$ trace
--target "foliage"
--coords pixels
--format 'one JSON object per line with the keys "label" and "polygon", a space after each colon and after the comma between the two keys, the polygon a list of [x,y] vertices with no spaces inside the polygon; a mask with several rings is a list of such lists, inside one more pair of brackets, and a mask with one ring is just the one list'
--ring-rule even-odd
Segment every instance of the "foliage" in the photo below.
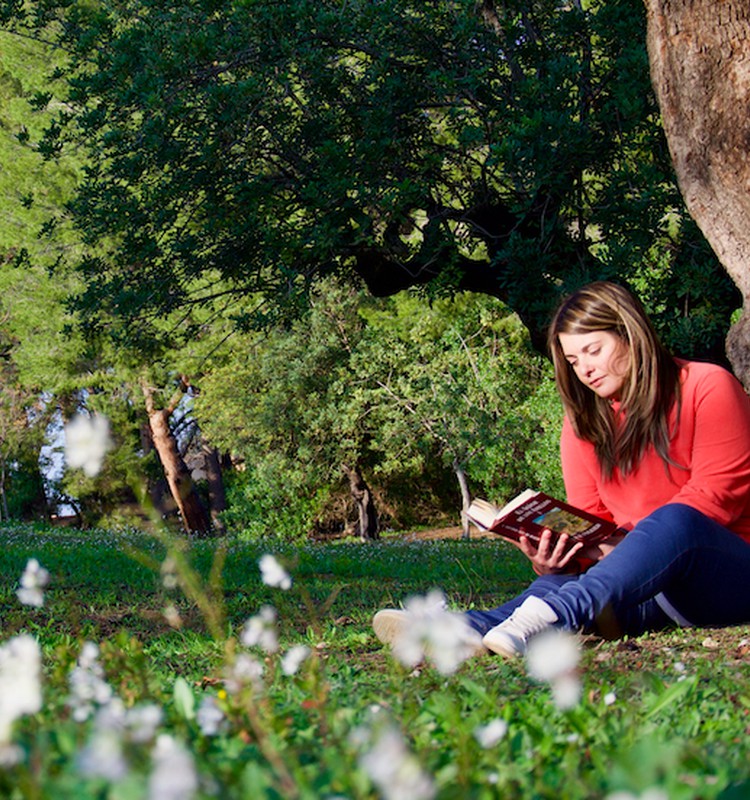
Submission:
{"label": "foliage", "polygon": [[[298,520],[295,532],[338,525],[346,515],[341,464],[358,463],[377,496],[381,512],[391,525],[424,520],[424,514],[444,507],[456,519],[460,503],[453,473],[460,469],[468,475],[473,493],[489,492],[500,500],[543,478],[548,489],[558,455],[550,457],[559,436],[559,405],[550,411],[550,368],[532,349],[524,328],[502,303],[486,296],[466,294],[425,304],[424,299],[407,293],[377,302],[348,286],[331,281],[321,283],[312,294],[310,311],[298,321],[263,335],[233,336],[231,353],[216,354],[201,383],[195,412],[206,435],[245,469],[233,479],[227,521],[252,533],[278,531],[278,513],[294,510]],[[281,529],[290,534],[288,522]]]}
{"label": "foliage", "polygon": [[[43,608],[21,607],[8,580],[1,589],[5,614],[2,646],[22,631],[32,633],[43,646],[43,709],[14,723],[12,743],[22,749],[0,774],[2,793],[21,798],[152,797],[167,735],[187,753],[162,789],[162,798],[190,774],[199,778],[181,797],[390,797],[412,773],[393,772],[393,784],[384,790],[373,776],[380,737],[391,729],[390,768],[406,762],[421,772],[431,790],[409,797],[528,797],[613,798],[619,790],[629,797],[728,798],[745,796],[750,780],[744,749],[736,746],[745,734],[750,696],[745,666],[748,630],[744,627],[722,631],[684,630],[648,635],[624,642],[593,642],[584,650],[581,675],[586,687],[579,705],[567,711],[557,710],[546,687],[533,683],[520,664],[487,657],[467,662],[455,675],[440,675],[428,664],[410,673],[393,660],[375,639],[368,623],[375,608],[441,584],[456,608],[503,599],[529,578],[528,566],[514,548],[496,541],[345,543],[272,548],[275,556],[289,567],[294,582],[288,592],[265,585],[254,567],[269,545],[233,545],[222,557],[218,543],[200,542],[181,552],[186,566],[172,573],[164,544],[131,531],[86,533],[5,526],[0,554],[4,575],[20,575],[28,556],[35,554],[53,575]],[[70,675],[86,641],[98,644],[97,662],[113,699],[99,699],[85,715]],[[214,640],[199,615],[196,591],[215,591],[217,557],[222,566],[227,625]],[[269,604],[277,609],[278,651],[247,643],[245,622]],[[264,665],[253,691],[232,689],[232,666],[241,653]],[[292,675],[284,671],[285,657],[294,646],[309,647],[308,657]],[[170,627],[161,612],[171,606],[170,619],[183,627]],[[500,732],[493,737],[479,734],[492,723]],[[168,577],[194,588],[184,595]]]}
{"label": "foliage", "polygon": [[[78,264],[85,282],[79,305],[88,324],[110,324],[112,315],[124,317],[142,348],[156,341],[149,318],[200,302],[233,311],[241,320],[265,323],[297,312],[312,283],[333,271],[359,273],[374,294],[391,294],[411,285],[429,284],[432,294],[463,288],[503,297],[522,318],[538,348],[550,304],[561,289],[598,276],[665,279],[667,317],[689,315],[694,348],[717,340],[713,320],[737,299],[727,278],[684,305],[680,271],[688,260],[700,275],[721,276],[721,270],[686,217],[673,177],[650,85],[644,39],[644,9],[639,0],[601,0],[563,5],[553,0],[490,2],[363,2],[217,3],[213,0],[181,0],[168,6],[154,0],[92,5],[87,2],[43,2],[27,6],[9,0],[1,7],[9,25],[54,40],[65,59],[58,73],[66,87],[40,94],[38,106],[61,99],[39,149],[54,158],[74,147],[89,160],[69,211],[90,247]],[[241,300],[260,292],[265,300],[254,310]]]}

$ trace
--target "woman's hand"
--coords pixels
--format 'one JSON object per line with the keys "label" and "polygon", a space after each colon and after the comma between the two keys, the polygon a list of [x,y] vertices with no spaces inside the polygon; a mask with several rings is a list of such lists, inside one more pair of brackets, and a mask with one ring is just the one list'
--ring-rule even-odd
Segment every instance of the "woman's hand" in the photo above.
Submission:
{"label": "woman's hand", "polygon": [[522,535],[519,539],[518,546],[531,562],[534,570],[539,575],[577,571],[574,567],[576,558],[584,547],[580,541],[570,545],[570,538],[567,534],[558,535],[549,529],[544,528],[536,547],[528,537]]}
{"label": "woman's hand", "polygon": [[612,536],[602,541],[597,544],[585,547],[579,556],[592,561],[597,562],[608,555],[625,537],[626,531],[617,530]]}

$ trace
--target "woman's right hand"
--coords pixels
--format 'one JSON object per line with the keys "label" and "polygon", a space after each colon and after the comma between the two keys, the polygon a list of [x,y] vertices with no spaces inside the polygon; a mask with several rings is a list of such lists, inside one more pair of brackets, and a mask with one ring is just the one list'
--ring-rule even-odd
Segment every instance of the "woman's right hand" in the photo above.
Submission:
{"label": "woman's right hand", "polygon": [[570,572],[577,572],[576,558],[584,547],[580,541],[570,545],[570,537],[565,534],[558,535],[549,529],[544,528],[537,546],[527,537],[522,535],[519,539],[518,546],[531,562],[534,570],[538,575],[555,574]]}

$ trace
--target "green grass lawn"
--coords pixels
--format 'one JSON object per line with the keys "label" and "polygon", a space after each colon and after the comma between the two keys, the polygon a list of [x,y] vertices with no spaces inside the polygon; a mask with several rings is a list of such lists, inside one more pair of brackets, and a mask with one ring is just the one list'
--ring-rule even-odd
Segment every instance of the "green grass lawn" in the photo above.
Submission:
{"label": "green grass lawn", "polygon": [[[183,588],[165,589],[160,571],[165,545],[139,533],[80,532],[9,525],[0,531],[2,639],[5,644],[26,633],[37,638],[43,653],[43,707],[38,713],[25,715],[11,728],[10,743],[21,748],[0,771],[0,796],[65,798],[216,797],[386,798],[392,800],[429,798],[596,797],[711,798],[750,798],[750,628],[678,630],[616,642],[585,640],[580,668],[581,700],[568,710],[558,710],[548,687],[530,679],[523,664],[488,656],[467,661],[452,675],[444,675],[428,664],[414,669],[402,666],[375,638],[368,623],[375,610],[440,587],[453,608],[483,607],[511,597],[533,577],[518,551],[497,541],[402,541],[397,536],[376,544],[342,543],[299,545],[197,542],[176,556],[188,565],[177,572]],[[85,641],[97,643],[101,678],[121,705],[92,701],[89,717],[77,722],[70,676]],[[276,609],[279,644],[278,653],[239,644],[244,623],[265,605]],[[51,575],[42,609],[20,605],[15,592],[28,558],[36,557]],[[257,560],[270,551],[286,566],[294,581],[288,591],[263,584]],[[192,766],[165,770],[166,776],[193,775],[193,783],[166,791],[159,782],[161,758],[171,747]],[[128,715],[148,707],[159,709],[159,722],[141,741],[131,731]],[[283,656],[297,644],[311,652],[296,673],[283,674]],[[243,653],[263,673],[236,687],[234,682]],[[203,715],[206,707],[217,709],[218,727],[212,732]],[[490,724],[503,734],[488,742],[477,733]],[[92,752],[99,763],[116,767],[90,767]],[[7,682],[0,656],[0,683]]]}

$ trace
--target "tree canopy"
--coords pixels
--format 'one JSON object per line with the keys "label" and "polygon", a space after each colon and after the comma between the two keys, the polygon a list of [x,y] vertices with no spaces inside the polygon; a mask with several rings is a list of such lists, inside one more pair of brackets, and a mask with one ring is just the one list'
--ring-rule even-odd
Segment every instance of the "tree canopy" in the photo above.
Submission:
{"label": "tree canopy", "polygon": [[[650,87],[641,0],[593,0],[560,5],[556,0],[403,2],[315,0],[233,2],[137,0],[107,4],[48,0],[22,7],[5,1],[5,19],[49,37],[65,52],[63,97],[40,93],[39,106],[55,101],[59,109],[40,146],[51,157],[73,144],[87,154],[87,168],[75,198],[67,207],[90,248],[78,264],[87,285],[78,300],[90,325],[123,318],[144,345],[155,340],[148,320],[186,306],[211,303],[249,324],[296,312],[315,281],[332,272],[357,273],[375,295],[388,295],[410,286],[427,285],[433,293],[467,288],[503,298],[519,313],[539,347],[549,307],[561,289],[591,277],[611,277],[646,282],[677,267],[720,275],[718,264],[685,214],[674,180]],[[668,299],[669,310],[690,308],[683,352],[724,338],[716,323],[737,301],[719,277],[717,293],[694,296],[680,284]],[[262,293],[260,308],[246,303]]]}

